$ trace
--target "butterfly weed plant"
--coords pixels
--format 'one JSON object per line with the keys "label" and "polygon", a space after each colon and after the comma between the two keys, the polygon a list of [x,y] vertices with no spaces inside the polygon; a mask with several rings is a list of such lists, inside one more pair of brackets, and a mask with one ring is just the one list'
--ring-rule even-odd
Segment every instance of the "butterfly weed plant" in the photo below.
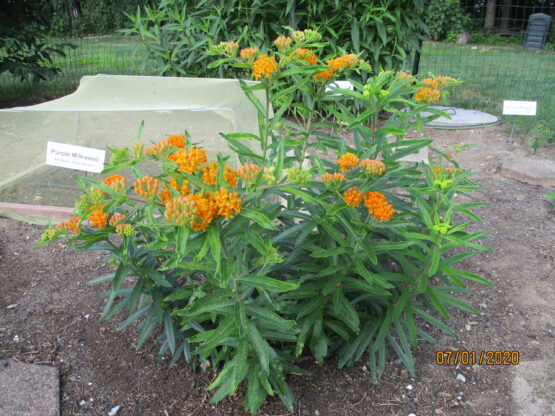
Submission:
{"label": "butterfly weed plant", "polygon": [[[213,403],[235,394],[240,385],[246,385],[245,406],[254,415],[267,397],[277,395],[291,412],[295,398],[287,383],[288,374],[306,374],[296,363],[301,356],[311,356],[320,364],[335,355],[341,368],[365,359],[373,378],[380,377],[389,354],[395,354],[414,376],[415,365],[411,351],[422,339],[433,342],[433,336],[422,328],[425,323],[453,336],[457,335],[446,323],[451,306],[473,314],[478,311],[456,297],[469,281],[490,285],[488,281],[457,264],[488,248],[477,243],[486,233],[467,229],[481,220],[472,210],[484,204],[477,202],[457,203],[455,195],[470,195],[478,187],[450,156],[436,150],[428,162],[410,163],[400,159],[432,144],[430,139],[405,139],[407,129],[421,128],[424,119],[419,115],[459,81],[444,76],[419,80],[403,72],[383,71],[368,76],[365,84],[353,82],[354,90],[334,88],[334,80],[372,69],[354,54],[323,58],[318,54],[324,44],[317,32],[306,30],[279,37],[268,52],[226,41],[210,48],[210,55],[222,55],[211,66],[231,65],[260,82],[254,84],[238,81],[259,115],[259,133],[222,134],[240,162],[234,166],[226,156],[208,161],[205,150],[186,134],[174,135],[153,144],[136,143],[130,150],[119,149],[104,170],[105,180],[79,179],[83,193],[70,220],[45,231],[40,245],[62,238],[77,250],[107,250],[116,270],[89,283],[111,282],[102,316],[108,318],[125,309],[129,315],[117,328],[135,327],[138,333],[137,348],[156,336],[161,355],[172,354],[172,364],[182,357],[191,365],[211,363],[218,375],[207,388],[213,391]],[[144,164],[157,165],[157,173],[145,174]],[[133,175],[119,175],[124,168]]]}

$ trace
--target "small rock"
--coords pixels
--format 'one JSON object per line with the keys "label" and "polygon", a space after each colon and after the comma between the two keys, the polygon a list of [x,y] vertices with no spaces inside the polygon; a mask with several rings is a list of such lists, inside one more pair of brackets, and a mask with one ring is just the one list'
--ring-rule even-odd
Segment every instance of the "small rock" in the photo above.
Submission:
{"label": "small rock", "polygon": [[20,342],[20,337],[17,335],[16,334],[13,338],[13,341],[16,342]]}
{"label": "small rock", "polygon": [[439,408],[436,408],[434,412],[439,415],[442,415],[443,414],[443,410]]}
{"label": "small rock", "polygon": [[86,400],[81,400],[79,404],[81,405],[79,406],[84,406],[88,403],[87,402]]}
{"label": "small rock", "polygon": [[456,379],[464,383],[466,382],[466,378],[463,374],[459,373],[458,373],[456,377]]}
{"label": "small rock", "polygon": [[408,416],[416,416],[416,414],[415,413],[412,413],[408,414]]}
{"label": "small rock", "polygon": [[465,327],[466,331],[470,331],[471,330],[471,326],[468,324],[466,324]]}
{"label": "small rock", "polygon": [[113,407],[108,414],[108,416],[115,416],[119,411],[121,407],[122,406],[118,405],[114,407]]}
{"label": "small rock", "polygon": [[411,390],[413,389],[413,386],[409,384],[409,385],[406,386],[406,389]]}
{"label": "small rock", "polygon": [[17,307],[19,305],[17,304],[11,304],[9,305],[8,305],[6,309],[13,309]]}

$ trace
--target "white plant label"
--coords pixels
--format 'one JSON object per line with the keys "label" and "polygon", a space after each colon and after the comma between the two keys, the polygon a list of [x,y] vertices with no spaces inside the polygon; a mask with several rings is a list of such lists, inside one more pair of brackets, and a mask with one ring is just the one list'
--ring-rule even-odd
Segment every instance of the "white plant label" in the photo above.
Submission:
{"label": "white plant label", "polygon": [[[354,86],[350,81],[346,80],[337,80],[330,84],[326,88],[326,92],[332,91],[331,87],[343,89],[354,90]],[[336,95],[341,95],[339,94],[333,94]]]}
{"label": "white plant label", "polygon": [[101,172],[104,168],[105,150],[91,148],[48,141],[47,145],[46,164],[66,168],[91,172]]}
{"label": "white plant label", "polygon": [[537,101],[520,101],[504,100],[503,105],[503,115],[528,115],[535,116],[537,111]]}

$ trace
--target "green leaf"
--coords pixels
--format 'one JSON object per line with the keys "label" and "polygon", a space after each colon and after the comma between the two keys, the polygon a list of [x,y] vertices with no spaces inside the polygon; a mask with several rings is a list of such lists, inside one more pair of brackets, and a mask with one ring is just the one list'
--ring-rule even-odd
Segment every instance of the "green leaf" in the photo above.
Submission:
{"label": "green leaf", "polygon": [[416,307],[412,307],[412,310],[418,315],[432,325],[438,328],[443,331],[443,332],[456,338],[458,338],[458,334],[438,319],[432,316],[426,312]]}
{"label": "green leaf", "polygon": [[335,248],[317,251],[310,254],[311,257],[320,258],[330,257],[336,255],[344,254],[348,254],[352,253],[352,249],[349,247],[335,247]]}
{"label": "green leaf", "polygon": [[259,361],[263,374],[269,374],[269,346],[266,341],[262,337],[258,329],[254,324],[249,322],[248,325],[248,332],[249,338],[253,346]]}
{"label": "green leaf", "polygon": [[187,241],[189,236],[190,230],[188,227],[178,227],[176,239],[176,250],[180,257],[184,257],[187,253]]}
{"label": "green leaf", "polygon": [[239,283],[245,285],[249,287],[254,287],[259,289],[271,291],[280,293],[298,289],[300,284],[296,283],[288,282],[264,276],[254,275],[250,275],[239,278]]}
{"label": "green leaf", "polygon": [[243,300],[235,301],[234,312],[236,325],[239,333],[239,337],[242,338],[246,333],[248,329],[247,326],[247,320],[245,308],[245,304]]}
{"label": "green leaf", "polygon": [[86,283],[88,285],[93,285],[103,283],[114,279],[115,275],[115,273],[111,273],[104,275],[91,280]]}
{"label": "green leaf", "polygon": [[255,211],[248,209],[242,209],[240,216],[250,219],[256,223],[263,228],[269,230],[277,230],[276,226],[275,226],[267,216],[260,212]]}
{"label": "green leaf", "polygon": [[190,298],[193,293],[193,288],[189,287],[182,287],[180,288],[164,298],[164,301],[169,302],[167,301],[172,301],[181,300],[186,298]]}
{"label": "green leaf", "polygon": [[260,381],[260,377],[257,370],[255,365],[251,365],[249,369],[248,386],[245,401],[245,408],[249,411],[254,415],[260,407],[267,397],[267,393],[263,387]]}
{"label": "green leaf", "polygon": [[427,297],[431,300],[433,304],[443,317],[447,319],[451,319],[446,308],[445,307],[438,298],[436,291],[431,287],[427,287],[429,288],[426,291]]}
{"label": "green leaf", "polygon": [[289,186],[283,186],[285,187],[281,187],[281,190],[297,196],[307,203],[311,203],[321,205],[325,207],[327,207],[326,203],[320,200],[305,192]]}
{"label": "green leaf", "polygon": [[353,307],[349,301],[345,296],[341,287],[336,287],[336,289],[333,293],[333,306],[336,317],[341,320],[351,328],[354,332],[358,333],[359,329],[359,319],[357,311]]}
{"label": "green leaf", "polygon": [[116,271],[114,278],[113,286],[113,290],[116,291],[120,288],[122,283],[125,278],[126,277],[130,275],[133,270],[130,266],[122,263],[120,263]]}
{"label": "green leaf", "polygon": [[171,352],[172,352],[173,355],[175,352],[176,345],[175,344],[176,339],[175,338],[175,332],[173,322],[173,320],[171,316],[168,312],[165,312],[164,317],[164,322],[166,339]]}
{"label": "green leaf", "polygon": [[221,246],[219,228],[217,224],[212,224],[208,229],[207,235],[207,239],[209,243],[212,253],[213,258],[216,263],[216,274],[219,274],[220,270],[221,262]]}
{"label": "green leaf", "polygon": [[159,285],[163,287],[169,288],[173,288],[173,286],[166,278],[163,274],[152,268],[147,266],[143,266],[142,269],[150,279]]}

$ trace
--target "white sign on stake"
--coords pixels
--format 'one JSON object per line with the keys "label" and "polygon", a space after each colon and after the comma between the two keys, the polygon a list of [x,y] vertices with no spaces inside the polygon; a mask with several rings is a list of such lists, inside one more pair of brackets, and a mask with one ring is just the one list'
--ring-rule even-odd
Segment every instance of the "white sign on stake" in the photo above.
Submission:
{"label": "white sign on stake", "polygon": [[[325,91],[328,92],[333,91],[333,88],[337,88],[350,90],[354,90],[354,86],[350,81],[346,80],[336,80],[327,86]],[[341,94],[335,93],[337,94],[333,94],[331,95],[337,96]]]}
{"label": "white sign on stake", "polygon": [[503,115],[526,115],[535,116],[537,109],[537,101],[522,101],[504,100],[503,105]]}
{"label": "white sign on stake", "polygon": [[52,142],[48,141],[47,145],[46,164],[66,168],[91,172],[100,172],[104,169],[105,151],[97,149],[60,143]]}

